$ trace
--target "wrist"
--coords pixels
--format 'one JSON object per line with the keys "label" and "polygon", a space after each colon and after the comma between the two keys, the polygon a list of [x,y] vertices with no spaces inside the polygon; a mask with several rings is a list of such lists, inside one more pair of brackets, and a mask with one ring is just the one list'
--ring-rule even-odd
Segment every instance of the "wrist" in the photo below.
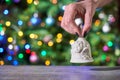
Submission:
{"label": "wrist", "polygon": [[96,4],[97,8],[103,7],[104,6],[108,4],[114,0],[94,0],[94,1]]}

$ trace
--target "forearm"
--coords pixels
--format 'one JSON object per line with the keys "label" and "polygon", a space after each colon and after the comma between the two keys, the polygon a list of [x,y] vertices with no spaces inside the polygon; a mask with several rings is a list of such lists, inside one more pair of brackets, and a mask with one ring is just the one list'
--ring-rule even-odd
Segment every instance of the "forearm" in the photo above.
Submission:
{"label": "forearm", "polygon": [[99,8],[104,6],[108,4],[114,0],[75,0],[78,2],[82,1],[86,1],[90,2],[88,1],[94,2],[95,5],[96,3],[96,7]]}
{"label": "forearm", "polygon": [[97,8],[103,7],[104,6],[110,3],[111,2],[113,1],[111,0],[92,0],[97,4]]}

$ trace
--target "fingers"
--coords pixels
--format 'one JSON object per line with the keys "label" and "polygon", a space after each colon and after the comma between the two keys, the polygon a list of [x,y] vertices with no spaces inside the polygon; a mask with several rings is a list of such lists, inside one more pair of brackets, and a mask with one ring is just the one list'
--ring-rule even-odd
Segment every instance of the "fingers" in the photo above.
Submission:
{"label": "fingers", "polygon": [[77,12],[76,8],[78,7],[74,4],[68,4],[70,5],[66,6],[65,10],[61,24],[61,27],[68,32],[72,34],[74,34],[78,33],[79,37],[81,34],[80,28],[76,25],[74,20],[76,16]]}
{"label": "fingers", "polygon": [[92,15],[90,10],[86,10],[84,21],[84,26],[82,30],[82,36],[85,36],[85,33],[88,33],[91,28],[92,20]]}

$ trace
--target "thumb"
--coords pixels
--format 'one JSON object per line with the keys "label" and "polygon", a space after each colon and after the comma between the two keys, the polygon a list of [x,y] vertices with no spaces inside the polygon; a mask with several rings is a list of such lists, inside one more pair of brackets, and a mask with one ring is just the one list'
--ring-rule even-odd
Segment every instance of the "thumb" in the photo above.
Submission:
{"label": "thumb", "polygon": [[92,15],[90,10],[86,10],[84,21],[84,25],[82,31],[82,36],[86,35],[84,34],[86,33],[91,29],[92,19]]}

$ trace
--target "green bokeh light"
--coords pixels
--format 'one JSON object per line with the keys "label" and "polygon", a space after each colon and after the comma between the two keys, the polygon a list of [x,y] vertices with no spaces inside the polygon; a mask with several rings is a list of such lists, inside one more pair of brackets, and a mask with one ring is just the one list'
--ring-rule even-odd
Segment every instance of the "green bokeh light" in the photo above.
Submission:
{"label": "green bokeh light", "polygon": [[106,44],[110,47],[114,46],[113,45],[113,42],[111,41],[110,41]]}
{"label": "green bokeh light", "polygon": [[42,50],[41,53],[42,56],[46,56],[47,52],[44,50]]}
{"label": "green bokeh light", "polygon": [[4,30],[2,29],[4,28],[0,27],[0,31]]}
{"label": "green bokeh light", "polygon": [[12,0],[5,0],[5,1],[7,4],[11,4],[12,2]]}
{"label": "green bokeh light", "polygon": [[24,57],[23,53],[20,53],[18,56],[18,58],[22,59]]}
{"label": "green bokeh light", "polygon": [[107,60],[106,59],[106,55],[104,54],[102,54],[101,59],[103,61]]}
{"label": "green bokeh light", "polygon": [[0,25],[0,31],[2,31],[3,30],[2,25],[1,23]]}
{"label": "green bokeh light", "polygon": [[4,0],[7,2],[11,2],[11,0]]}
{"label": "green bokeh light", "polygon": [[2,27],[2,24],[0,24],[0,27]]}

